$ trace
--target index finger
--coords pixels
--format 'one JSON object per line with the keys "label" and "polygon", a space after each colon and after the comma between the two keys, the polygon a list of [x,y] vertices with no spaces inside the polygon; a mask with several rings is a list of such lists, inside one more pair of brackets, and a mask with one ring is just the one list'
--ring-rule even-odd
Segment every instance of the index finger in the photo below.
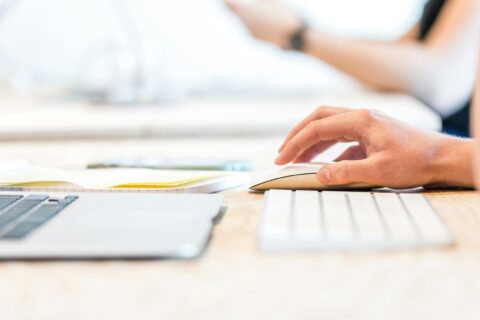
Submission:
{"label": "index finger", "polygon": [[318,107],[315,111],[305,118],[290,131],[278,151],[281,152],[289,140],[308,125],[310,122],[324,118],[330,116],[350,111],[350,109],[337,107],[331,107],[321,106],[323,107]]}
{"label": "index finger", "polygon": [[368,127],[366,122],[371,118],[369,111],[356,111],[344,112],[336,115],[311,122],[302,129],[286,143],[283,149],[278,156],[275,162],[279,165],[285,164],[290,162],[310,147],[320,142],[337,141],[341,140],[352,141],[360,141]]}

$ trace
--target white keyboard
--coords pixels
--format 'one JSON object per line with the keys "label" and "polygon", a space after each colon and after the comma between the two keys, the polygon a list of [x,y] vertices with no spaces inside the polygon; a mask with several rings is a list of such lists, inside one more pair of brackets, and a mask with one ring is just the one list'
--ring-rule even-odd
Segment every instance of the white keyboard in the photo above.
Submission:
{"label": "white keyboard", "polygon": [[265,193],[264,211],[262,215],[258,232],[259,247],[265,250],[374,250],[413,248],[429,246],[441,246],[453,244],[453,239],[451,233],[425,197],[420,194],[406,193],[356,192],[271,190]]}

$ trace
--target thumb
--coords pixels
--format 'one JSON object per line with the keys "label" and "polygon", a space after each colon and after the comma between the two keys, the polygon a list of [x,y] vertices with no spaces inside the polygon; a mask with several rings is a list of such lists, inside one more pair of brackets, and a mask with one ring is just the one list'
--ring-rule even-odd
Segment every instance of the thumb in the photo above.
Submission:
{"label": "thumb", "polygon": [[340,185],[354,183],[354,182],[373,183],[372,179],[374,175],[375,166],[371,159],[365,159],[361,160],[347,160],[328,164],[322,167],[318,173],[317,176],[320,182],[326,185]]}

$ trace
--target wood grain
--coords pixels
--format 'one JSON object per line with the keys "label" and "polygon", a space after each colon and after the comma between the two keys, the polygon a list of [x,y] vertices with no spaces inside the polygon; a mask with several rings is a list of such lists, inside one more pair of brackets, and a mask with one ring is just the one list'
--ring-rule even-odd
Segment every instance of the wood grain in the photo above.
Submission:
{"label": "wood grain", "polygon": [[[27,320],[125,319],[412,319],[478,319],[480,310],[480,193],[470,191],[430,192],[426,195],[454,233],[457,245],[445,249],[352,254],[334,253],[265,254],[257,250],[255,237],[258,218],[262,208],[263,195],[250,193],[245,190],[236,190],[223,193],[229,210],[214,230],[212,240],[205,254],[199,259],[184,261],[39,262],[0,262],[0,320]],[[234,147],[221,140],[205,141],[121,141],[34,143],[0,145],[1,159],[19,156],[45,163],[52,161],[55,165],[80,166],[91,159],[118,154],[127,150],[136,155],[159,153],[161,149],[170,146],[180,154],[205,148],[204,154],[222,147],[226,154],[255,158],[258,171],[268,167],[279,139],[271,139],[238,142]]]}

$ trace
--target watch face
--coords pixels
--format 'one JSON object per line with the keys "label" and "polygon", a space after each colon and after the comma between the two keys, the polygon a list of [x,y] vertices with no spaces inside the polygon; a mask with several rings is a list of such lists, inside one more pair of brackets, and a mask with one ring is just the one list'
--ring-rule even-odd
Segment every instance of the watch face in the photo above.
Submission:
{"label": "watch face", "polygon": [[307,28],[305,24],[301,24],[303,25],[291,36],[290,41],[290,45],[291,49],[298,51],[302,51],[304,46],[304,35]]}
{"label": "watch face", "polygon": [[292,38],[291,45],[292,49],[296,50],[301,51],[303,47],[303,41],[302,37],[298,36],[296,36]]}

